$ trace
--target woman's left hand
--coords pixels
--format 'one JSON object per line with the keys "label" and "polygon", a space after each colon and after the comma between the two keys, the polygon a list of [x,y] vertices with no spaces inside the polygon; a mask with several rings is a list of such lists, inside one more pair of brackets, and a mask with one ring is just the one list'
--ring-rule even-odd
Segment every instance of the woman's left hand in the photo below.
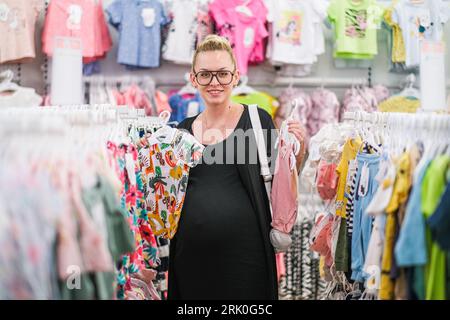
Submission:
{"label": "woman's left hand", "polygon": [[300,143],[301,147],[300,146],[300,151],[297,156],[296,158],[297,162],[297,170],[300,170],[304,157],[306,149],[306,130],[302,124],[298,121],[294,120],[288,120],[288,132],[293,134]]}
{"label": "woman's left hand", "polygon": [[301,144],[303,148],[304,143],[305,145],[306,137],[306,130],[302,124],[298,121],[294,120],[288,120],[288,132],[293,134]]}

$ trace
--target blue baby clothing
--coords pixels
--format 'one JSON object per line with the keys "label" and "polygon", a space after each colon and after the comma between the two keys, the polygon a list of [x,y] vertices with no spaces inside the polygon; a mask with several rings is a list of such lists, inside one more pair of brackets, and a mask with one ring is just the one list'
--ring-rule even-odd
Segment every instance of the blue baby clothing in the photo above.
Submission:
{"label": "blue baby clothing", "polygon": [[158,67],[160,63],[161,33],[161,26],[168,23],[162,4],[157,0],[115,0],[106,10],[108,15],[110,24],[116,28],[119,32],[119,36],[118,63],[130,66],[134,66],[144,68],[151,68]]}

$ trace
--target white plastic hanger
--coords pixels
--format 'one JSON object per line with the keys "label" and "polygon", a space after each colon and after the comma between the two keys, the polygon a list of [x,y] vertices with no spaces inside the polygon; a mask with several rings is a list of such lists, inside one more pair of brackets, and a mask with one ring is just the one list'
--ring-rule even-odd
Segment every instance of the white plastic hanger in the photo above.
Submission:
{"label": "white plastic hanger", "polygon": [[0,83],[0,92],[12,91],[16,91],[19,90],[20,86],[13,82],[12,81],[14,77],[14,73],[10,70],[7,70],[1,73],[0,74],[0,80],[3,79]]}
{"label": "white plastic hanger", "polygon": [[185,77],[186,85],[179,90],[178,93],[179,94],[181,95],[186,94],[195,94],[197,93],[197,89],[194,87],[190,81],[190,74],[186,72]]}
{"label": "white plastic hanger", "polygon": [[253,17],[253,14],[251,10],[247,5],[249,4],[251,0],[246,0],[240,5],[236,6],[235,10],[240,13],[242,13],[248,16],[249,17]]}
{"label": "white plastic hanger", "polygon": [[256,90],[247,85],[248,83],[248,77],[246,76],[241,76],[240,83],[235,89],[234,87],[232,94],[235,95],[242,95],[251,94],[257,92]]}
{"label": "white plastic hanger", "polygon": [[406,84],[405,88],[396,96],[410,97],[417,98],[415,99],[420,99],[420,91],[413,87],[414,84],[416,80],[416,78],[414,74],[411,74],[407,76],[406,80]]}
{"label": "white plastic hanger", "polygon": [[428,126],[429,123],[427,115],[422,115],[424,116],[419,119],[419,123],[421,124],[421,128],[423,128],[422,133],[421,139],[424,148],[422,156],[417,165],[414,174],[414,176],[413,180],[415,184],[418,179],[419,175],[426,163],[428,162],[431,145],[430,145],[432,140],[431,137],[431,130]]}
{"label": "white plastic hanger", "polygon": [[368,139],[368,142],[377,153],[381,153],[381,148],[380,148],[378,143],[377,143],[374,131],[377,130],[376,127],[376,121],[377,120],[373,119],[373,122],[369,128],[369,121],[366,121],[365,125],[366,135]]}
{"label": "white plastic hanger", "polygon": [[362,139],[362,140],[366,140],[365,133],[363,130],[362,125],[363,124],[362,113],[359,111],[357,111],[355,117],[356,115],[356,123],[358,134]]}
{"label": "white plastic hanger", "polygon": [[446,148],[446,144],[444,138],[443,140],[442,132],[444,132],[446,118],[444,117],[439,117],[437,123],[437,133],[439,137],[439,138],[435,139],[440,142],[436,148],[434,156],[436,157],[440,155],[444,154]]}

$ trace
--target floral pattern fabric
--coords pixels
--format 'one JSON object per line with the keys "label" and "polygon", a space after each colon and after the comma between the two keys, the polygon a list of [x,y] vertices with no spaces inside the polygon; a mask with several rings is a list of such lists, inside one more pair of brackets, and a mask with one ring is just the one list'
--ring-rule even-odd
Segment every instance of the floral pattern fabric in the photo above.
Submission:
{"label": "floral pattern fabric", "polygon": [[159,264],[158,250],[155,236],[150,227],[148,219],[145,197],[146,192],[144,179],[137,159],[138,155],[136,148],[132,145],[127,145],[123,144],[119,146],[109,143],[108,147],[114,160],[116,169],[122,184],[122,188],[120,195],[122,207],[125,208],[128,215],[128,221],[135,240],[135,251],[123,257],[121,267],[118,273],[117,280],[118,285],[117,296],[118,299],[124,299],[126,291],[131,289],[130,285],[131,275],[136,273],[143,268],[156,268]]}
{"label": "floral pattern fabric", "polygon": [[160,236],[167,239],[172,239],[176,233],[186,192],[189,172],[190,168],[193,167],[200,161],[204,147],[191,135],[176,129],[166,127],[164,132],[142,138],[138,144],[139,154],[139,159],[147,189],[146,200],[149,222],[152,230],[156,236]]}

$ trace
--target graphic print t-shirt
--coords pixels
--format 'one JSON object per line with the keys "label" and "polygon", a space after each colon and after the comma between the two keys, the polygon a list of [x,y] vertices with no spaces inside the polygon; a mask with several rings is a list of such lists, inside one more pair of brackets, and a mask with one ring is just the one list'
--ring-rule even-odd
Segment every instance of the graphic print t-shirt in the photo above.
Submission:
{"label": "graphic print t-shirt", "polygon": [[174,2],[172,11],[173,15],[173,19],[170,28],[169,34],[163,50],[163,58],[177,63],[186,64],[190,64],[194,53],[197,36],[198,21],[197,16],[198,6],[190,0],[181,0]]}
{"label": "graphic print t-shirt", "polygon": [[324,46],[320,43],[320,39],[324,40],[320,33],[321,29],[315,26],[321,22],[326,12],[318,12],[315,7],[313,1],[306,1],[284,0],[279,1],[271,0],[267,0],[266,4],[269,10],[268,20],[272,22],[271,39],[271,46],[269,56],[273,62],[296,64],[311,64],[317,61],[316,54],[322,53],[320,48]]}
{"label": "graphic print t-shirt", "polygon": [[383,11],[375,0],[332,0],[328,9],[328,14],[330,21],[334,24],[336,40],[335,49],[335,57],[344,58],[363,58],[371,59],[377,52],[377,31]]}
{"label": "graphic print t-shirt", "polygon": [[412,67],[419,65],[420,61],[420,42],[424,40],[441,41],[443,34],[443,24],[447,22],[449,13],[449,7],[444,4],[441,0],[425,0],[424,2],[418,3],[412,3],[408,1],[402,1],[396,5],[392,14],[392,20],[400,26],[405,43],[406,55],[406,67]]}
{"label": "graphic print t-shirt", "polygon": [[255,58],[264,56],[263,49],[263,41],[268,35],[265,25],[267,14],[267,9],[262,0],[251,0],[244,6],[245,10],[239,10],[239,8],[243,8],[241,0],[230,0],[226,1],[216,0],[209,4],[209,9],[212,16],[216,23],[220,35],[226,37],[230,42],[236,57],[239,70],[243,75],[247,74],[249,61],[260,60]]}

